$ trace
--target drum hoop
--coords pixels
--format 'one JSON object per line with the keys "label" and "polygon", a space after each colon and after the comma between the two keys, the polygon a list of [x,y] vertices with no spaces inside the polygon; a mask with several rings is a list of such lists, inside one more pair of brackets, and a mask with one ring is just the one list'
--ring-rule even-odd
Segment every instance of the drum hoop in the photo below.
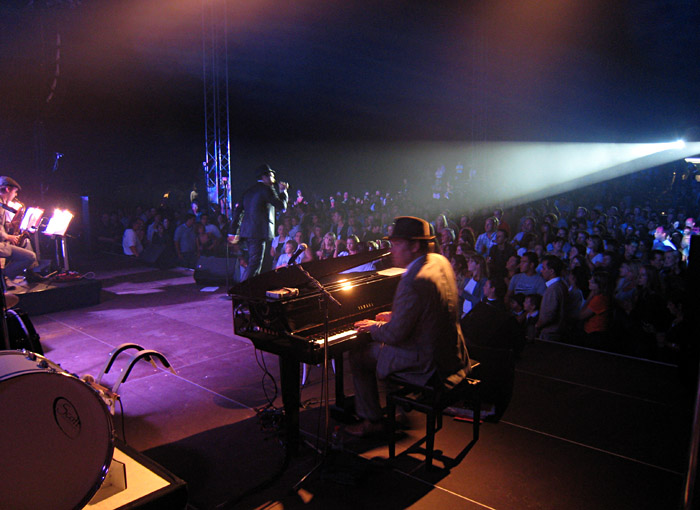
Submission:
{"label": "drum hoop", "polygon": [[[0,351],[0,355],[12,355],[21,356],[32,364],[32,368],[28,368],[23,370],[19,370],[0,376],[0,383],[6,380],[38,374],[44,374],[57,375],[67,377],[83,385],[90,390],[91,397],[97,400],[98,404],[106,419],[108,431],[107,438],[107,451],[101,467],[91,487],[75,507],[74,510],[79,510],[85,507],[95,494],[99,490],[105,479],[113,458],[115,446],[115,431],[113,419],[106,404],[97,391],[90,385],[83,381],[75,375],[68,372],[59,365],[49,360],[44,356],[24,350],[15,350],[13,351]],[[50,365],[47,367],[41,367],[33,363],[36,361],[45,361]],[[27,356],[29,354],[37,357],[33,360]]]}

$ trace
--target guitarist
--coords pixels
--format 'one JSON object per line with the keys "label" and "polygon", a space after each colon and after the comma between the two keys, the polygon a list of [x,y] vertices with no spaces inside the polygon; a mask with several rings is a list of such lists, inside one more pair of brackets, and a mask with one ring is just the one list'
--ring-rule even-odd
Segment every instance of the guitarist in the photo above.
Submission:
{"label": "guitarist", "polygon": [[9,235],[5,229],[8,219],[11,220],[15,214],[5,208],[16,209],[12,205],[21,187],[13,178],[5,176],[0,176],[0,205],[2,213],[0,224],[0,257],[5,258],[4,276],[10,281],[6,288],[12,290],[12,280],[24,273],[27,282],[34,283],[45,279],[31,270],[38,265],[35,253],[31,250],[18,246],[20,239],[20,235]]}

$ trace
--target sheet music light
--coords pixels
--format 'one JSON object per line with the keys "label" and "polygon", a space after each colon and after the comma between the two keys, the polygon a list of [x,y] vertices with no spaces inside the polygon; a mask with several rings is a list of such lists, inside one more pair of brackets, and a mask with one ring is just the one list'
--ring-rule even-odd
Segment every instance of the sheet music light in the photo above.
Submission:
{"label": "sheet music light", "polygon": [[47,226],[44,232],[47,235],[53,235],[64,236],[71,221],[74,216],[69,210],[54,209],[54,213]]}

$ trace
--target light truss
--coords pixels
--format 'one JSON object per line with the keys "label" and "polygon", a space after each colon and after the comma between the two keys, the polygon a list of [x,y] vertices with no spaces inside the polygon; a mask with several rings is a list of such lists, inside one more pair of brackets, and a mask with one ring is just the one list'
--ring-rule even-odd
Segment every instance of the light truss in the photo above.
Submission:
{"label": "light truss", "polygon": [[203,163],[207,192],[207,197],[210,204],[218,204],[222,212],[230,217],[232,202],[230,170],[230,149],[228,87],[228,58],[226,0],[202,0],[203,67],[206,158]]}

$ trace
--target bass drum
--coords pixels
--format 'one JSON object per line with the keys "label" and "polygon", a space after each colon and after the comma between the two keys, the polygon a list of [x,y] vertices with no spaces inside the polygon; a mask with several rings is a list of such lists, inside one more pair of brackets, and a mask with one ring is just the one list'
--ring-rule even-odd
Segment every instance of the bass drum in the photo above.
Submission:
{"label": "bass drum", "polygon": [[0,351],[0,486],[0,507],[7,510],[44,509],[66,510],[83,508],[101,486],[112,458],[114,447],[114,432],[112,418],[104,402],[90,386],[42,356],[26,351]]}

